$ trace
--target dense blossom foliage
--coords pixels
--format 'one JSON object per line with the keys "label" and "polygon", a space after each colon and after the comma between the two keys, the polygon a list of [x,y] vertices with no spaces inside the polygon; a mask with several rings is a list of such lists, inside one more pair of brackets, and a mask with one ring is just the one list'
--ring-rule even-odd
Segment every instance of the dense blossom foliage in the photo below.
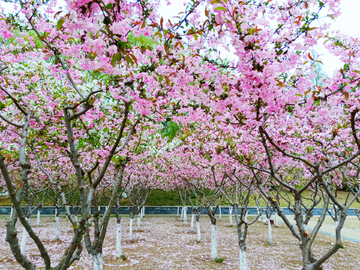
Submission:
{"label": "dense blossom foliage", "polygon": [[[102,269],[102,247],[112,208],[118,199],[119,192],[150,188],[180,189],[197,193],[202,196],[213,225],[217,223],[211,209],[219,197],[226,197],[233,207],[246,209],[249,198],[263,196],[279,214],[301,244],[304,269],[316,269],[342,246],[340,233],[349,208],[359,195],[359,121],[360,99],[359,40],[329,31],[330,25],[319,20],[323,15],[334,20],[340,13],[340,1],[334,0],[225,0],[191,1],[177,18],[166,21],[157,11],[158,1],[102,0],[67,0],[65,9],[59,9],[57,1],[13,1],[15,13],[0,12],[0,145],[1,185],[8,190],[16,212],[8,224],[7,239],[18,262],[26,269],[34,269],[34,264],[18,251],[19,247],[14,230],[18,217],[40,250],[46,269],[51,269],[51,258],[23,215],[20,205],[23,199],[30,208],[38,194],[50,189],[58,195],[74,228],[74,237],[55,269],[67,269],[82,253],[81,238],[88,234],[91,209],[101,192],[109,191],[109,206],[102,221],[94,214],[96,231],[93,243],[86,239],[86,247],[94,262],[94,269]],[[315,259],[311,246],[331,203],[340,209],[341,217],[338,221],[336,242],[329,251]],[[322,63],[313,52],[316,44],[324,44],[328,53],[339,57],[344,67],[328,76],[320,77],[317,66]],[[297,232],[281,212],[279,201],[280,188],[289,192],[296,198],[293,207],[296,218]],[[305,231],[312,210],[319,202],[319,198],[324,201],[323,214],[311,236]],[[69,210],[72,192],[80,193],[81,219],[76,221]],[[238,226],[246,225],[245,231],[238,230],[240,250],[244,253],[248,222],[245,215],[237,216]],[[336,197],[336,189],[347,187],[354,195],[342,204]],[[302,204],[304,191],[312,191],[312,207],[307,208]],[[303,220],[303,208],[309,215]],[[222,56],[228,50],[227,59]]]}

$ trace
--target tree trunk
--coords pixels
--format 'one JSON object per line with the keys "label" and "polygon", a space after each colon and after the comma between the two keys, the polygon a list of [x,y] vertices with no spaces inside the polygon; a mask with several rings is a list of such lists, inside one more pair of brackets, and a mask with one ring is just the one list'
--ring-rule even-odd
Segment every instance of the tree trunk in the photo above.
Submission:
{"label": "tree trunk", "polygon": [[177,208],[177,216],[179,216],[179,205]]}
{"label": "tree trunk", "polygon": [[274,212],[275,219],[274,224],[275,222],[275,227],[279,227],[278,216],[277,211]]}
{"label": "tree trunk", "polygon": [[268,227],[268,242],[269,244],[273,244],[272,237],[272,228],[271,224],[270,219],[267,219]]}
{"label": "tree trunk", "polygon": [[103,261],[102,254],[100,253],[96,254],[91,256],[93,261],[93,270],[103,270]]}
{"label": "tree trunk", "polygon": [[184,220],[184,224],[187,224],[187,207],[186,206],[182,209],[184,209],[183,220]]}
{"label": "tree trunk", "polygon": [[244,243],[240,243],[239,258],[239,264],[240,270],[246,270],[248,269],[247,266],[246,248],[246,244]]}
{"label": "tree trunk", "polygon": [[201,234],[200,225],[199,216],[196,216],[196,220],[197,232],[197,242],[200,242],[201,240]]}
{"label": "tree trunk", "polygon": [[193,233],[194,229],[194,219],[195,215],[196,214],[192,213],[191,222],[191,230]]}
{"label": "tree trunk", "polygon": [[59,216],[57,216],[55,217],[56,223],[56,238],[55,236],[56,240],[59,240],[60,224],[59,221]]}
{"label": "tree trunk", "polygon": [[37,226],[41,225],[40,224],[40,210],[37,210]]}
{"label": "tree trunk", "polygon": [[141,215],[139,212],[137,219],[137,231],[140,231],[141,229]]}
{"label": "tree trunk", "polygon": [[[26,250],[26,245],[28,234],[28,233],[25,228],[24,226],[23,229],[21,244],[21,254],[25,256]],[[25,218],[29,223],[30,225],[31,221],[31,220],[26,217]]]}
{"label": "tree trunk", "polygon": [[233,208],[231,207],[229,207],[229,211],[230,225],[233,226],[233,221],[232,216]]}
{"label": "tree trunk", "polygon": [[134,240],[133,233],[133,227],[132,229],[133,225],[133,218],[130,218],[129,233],[129,240],[132,241]]}
{"label": "tree trunk", "polygon": [[121,217],[119,217],[117,218],[117,222],[116,239],[116,256],[118,259],[122,255],[121,238]]}
{"label": "tree trunk", "polygon": [[11,207],[10,220],[11,220],[13,213],[14,207],[13,206]]}
{"label": "tree trunk", "polygon": [[219,207],[219,220],[221,220],[221,204]]}
{"label": "tree trunk", "polygon": [[211,260],[215,260],[217,257],[217,228],[216,224],[212,224],[211,227]]}

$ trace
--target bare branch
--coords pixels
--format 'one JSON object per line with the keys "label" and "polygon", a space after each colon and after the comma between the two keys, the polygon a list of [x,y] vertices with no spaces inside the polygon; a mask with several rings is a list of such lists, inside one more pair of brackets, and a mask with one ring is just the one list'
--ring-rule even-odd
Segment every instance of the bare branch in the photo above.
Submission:
{"label": "bare branch", "polygon": [[11,125],[12,125],[19,128],[23,128],[24,126],[24,124],[20,125],[22,124],[18,124],[13,122],[4,116],[0,114],[0,118],[2,119]]}

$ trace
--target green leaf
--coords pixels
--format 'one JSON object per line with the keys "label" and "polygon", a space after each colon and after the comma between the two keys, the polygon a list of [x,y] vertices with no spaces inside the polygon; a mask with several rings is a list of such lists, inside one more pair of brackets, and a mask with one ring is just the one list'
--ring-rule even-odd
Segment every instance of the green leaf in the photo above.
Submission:
{"label": "green leaf", "polygon": [[196,41],[197,39],[198,41],[198,36],[195,32],[193,35]]}
{"label": "green leaf", "polygon": [[132,58],[128,55],[125,57],[125,61],[126,61],[128,65],[132,65],[133,67],[134,63],[134,62]]}
{"label": "green leaf", "polygon": [[218,10],[227,11],[225,7],[218,7],[214,8],[214,10]]}
{"label": "green leaf", "polygon": [[221,1],[217,0],[214,0],[209,3],[214,4],[218,3],[221,4]]}
{"label": "green leaf", "polygon": [[107,10],[108,9],[112,9],[113,7],[113,5],[114,4],[110,3],[106,5]]}
{"label": "green leaf", "polygon": [[5,104],[3,104],[0,100],[0,110],[4,109],[6,107]]}
{"label": "green leaf", "polygon": [[63,25],[65,21],[64,18],[60,18],[57,23],[57,30],[60,30]]}
{"label": "green leaf", "polygon": [[111,61],[111,65],[114,67],[118,61],[120,61],[122,57],[121,53],[116,53],[118,54],[114,54],[112,59]]}
{"label": "green leaf", "polygon": [[170,81],[168,76],[164,75],[166,82],[166,83],[169,87],[170,84]]}
{"label": "green leaf", "polygon": [[154,36],[159,36],[160,40],[162,38],[162,34],[160,32],[156,32]]}

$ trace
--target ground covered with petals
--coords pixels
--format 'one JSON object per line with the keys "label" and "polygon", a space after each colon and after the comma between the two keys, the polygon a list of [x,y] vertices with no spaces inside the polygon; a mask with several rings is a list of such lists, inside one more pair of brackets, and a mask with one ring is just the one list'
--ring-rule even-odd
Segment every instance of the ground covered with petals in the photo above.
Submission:
{"label": "ground covered with petals", "polygon": [[[218,223],[218,257],[226,259],[222,264],[210,261],[211,237],[210,220],[205,216],[201,218],[202,242],[196,243],[196,234],[190,231],[190,222],[186,225],[177,217],[154,217],[146,216],[142,221],[141,231],[137,232],[135,227],[134,235],[135,239],[132,243],[128,239],[129,232],[128,227],[129,221],[127,217],[122,218],[122,227],[123,231],[122,244],[123,251],[128,257],[126,261],[117,260],[115,250],[115,229],[116,219],[112,218],[109,226],[104,248],[104,269],[234,269],[238,269],[238,250],[236,228],[229,225],[229,217],[224,217]],[[283,224],[278,228],[273,228],[273,245],[267,244],[267,226],[262,223],[258,222],[250,228],[248,239],[248,247],[247,251],[249,263],[249,269],[301,269],[301,256],[298,242]],[[43,217],[40,226],[34,225],[35,232],[39,234],[52,258],[53,265],[59,260],[72,235],[72,230],[70,224],[65,218],[61,218],[61,240],[55,240],[55,222],[53,217]],[[344,270],[349,269],[358,269],[360,262],[358,254],[360,244],[344,240],[345,249],[341,250],[324,264],[324,269]],[[5,239],[6,233],[6,218],[1,218],[0,223],[0,269],[22,269],[16,262]],[[322,234],[317,237],[314,250],[316,255],[322,253],[329,249],[334,237]],[[43,266],[41,257],[32,240],[28,239],[27,256],[39,266]],[[74,263],[71,269],[92,269],[92,262],[84,247],[80,261]],[[18,225],[18,236],[21,240],[21,225]],[[34,218],[33,224],[37,222]]]}

